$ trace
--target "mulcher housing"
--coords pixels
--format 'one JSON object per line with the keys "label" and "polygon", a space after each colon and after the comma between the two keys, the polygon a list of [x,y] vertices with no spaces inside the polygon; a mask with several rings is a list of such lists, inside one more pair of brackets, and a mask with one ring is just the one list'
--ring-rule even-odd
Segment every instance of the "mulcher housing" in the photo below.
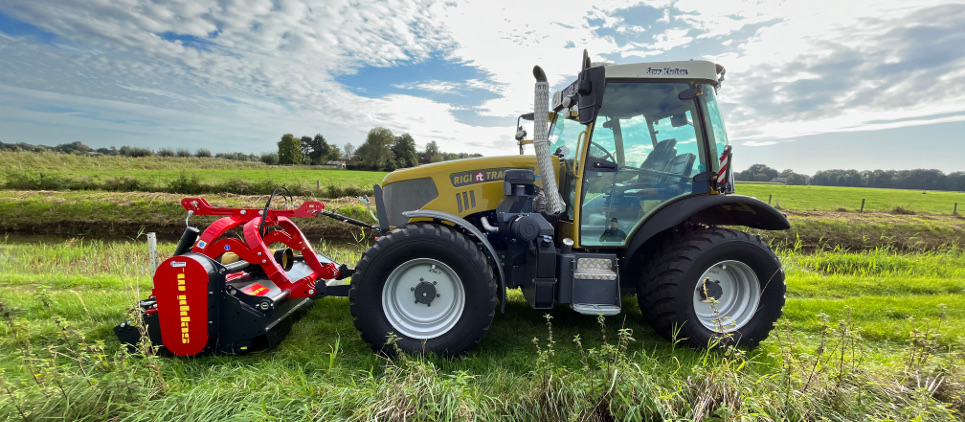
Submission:
{"label": "mulcher housing", "polygon": [[[296,210],[215,208],[202,198],[185,198],[181,204],[190,214],[224,216],[201,233],[193,227],[187,228],[174,255],[161,263],[153,276],[154,286],[150,298],[139,303],[141,317],[139,322],[128,321],[114,328],[121,341],[134,347],[144,333],[165,353],[180,356],[193,356],[209,352],[241,353],[275,346],[285,337],[295,319],[308,309],[313,300],[330,295],[347,295],[347,287],[333,282],[351,274],[351,270],[337,265],[330,259],[315,252],[306,238],[288,217],[316,217],[325,208],[320,202],[306,202]],[[267,249],[272,243],[282,243],[286,248],[275,251]],[[241,229],[242,238],[227,236],[232,229]]]}

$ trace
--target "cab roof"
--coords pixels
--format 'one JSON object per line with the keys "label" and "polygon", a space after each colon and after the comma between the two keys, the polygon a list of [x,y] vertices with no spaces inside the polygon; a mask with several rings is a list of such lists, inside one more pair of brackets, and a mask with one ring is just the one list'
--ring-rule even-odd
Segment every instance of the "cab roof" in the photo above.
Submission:
{"label": "cab roof", "polygon": [[682,61],[624,64],[598,64],[605,68],[605,79],[679,79],[705,81],[710,83],[717,84],[718,78],[718,66],[712,62],[700,60],[693,60],[689,61]]}

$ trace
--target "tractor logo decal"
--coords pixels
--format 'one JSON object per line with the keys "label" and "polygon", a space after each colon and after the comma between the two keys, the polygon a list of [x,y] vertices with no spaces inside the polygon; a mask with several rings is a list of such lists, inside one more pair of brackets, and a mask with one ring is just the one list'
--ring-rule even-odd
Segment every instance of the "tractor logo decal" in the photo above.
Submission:
{"label": "tractor logo decal", "polygon": [[505,171],[512,168],[499,168],[497,169],[490,169],[467,172],[452,174],[450,177],[453,187],[459,187],[473,184],[503,180]]}
{"label": "tractor logo decal", "polygon": [[684,76],[688,75],[688,70],[679,68],[656,68],[648,67],[646,71],[647,75],[663,75],[680,76]]}

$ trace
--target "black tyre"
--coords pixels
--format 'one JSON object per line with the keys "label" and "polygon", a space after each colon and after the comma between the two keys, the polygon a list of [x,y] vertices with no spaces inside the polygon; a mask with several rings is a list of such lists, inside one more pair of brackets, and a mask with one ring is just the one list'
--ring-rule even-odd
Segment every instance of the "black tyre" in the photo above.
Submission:
{"label": "black tyre", "polygon": [[349,294],[351,311],[355,325],[364,340],[376,350],[391,354],[395,350],[385,345],[391,334],[397,337],[396,344],[405,352],[432,352],[448,356],[457,355],[476,346],[489,329],[493,318],[497,301],[496,284],[486,257],[468,237],[445,225],[428,223],[415,223],[394,230],[378,239],[363,255],[352,278]]}
{"label": "black tyre", "polygon": [[680,231],[647,262],[643,282],[638,285],[638,301],[644,316],[657,333],[669,339],[685,339],[694,347],[707,347],[715,338],[724,344],[753,348],[768,336],[776,321],[782,314],[786,290],[785,277],[779,261],[773,251],[760,239],[746,233],[724,228],[689,227]]}

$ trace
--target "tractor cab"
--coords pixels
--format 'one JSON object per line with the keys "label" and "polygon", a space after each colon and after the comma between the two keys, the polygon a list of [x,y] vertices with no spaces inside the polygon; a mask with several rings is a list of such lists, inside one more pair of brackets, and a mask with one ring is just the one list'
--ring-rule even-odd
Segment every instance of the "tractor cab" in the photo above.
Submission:
{"label": "tractor cab", "polygon": [[[716,66],[711,62],[691,61],[674,63],[597,66],[583,70],[585,76],[554,96],[549,139],[551,152],[560,158],[563,165],[560,190],[566,211],[561,214],[563,232],[580,247],[599,248],[622,247],[648,216],[664,204],[686,196],[714,194],[720,154],[728,142],[716,100],[716,89],[719,85]],[[579,95],[581,80],[590,82],[590,90],[583,93],[593,99],[593,105],[582,107],[572,98]]]}

